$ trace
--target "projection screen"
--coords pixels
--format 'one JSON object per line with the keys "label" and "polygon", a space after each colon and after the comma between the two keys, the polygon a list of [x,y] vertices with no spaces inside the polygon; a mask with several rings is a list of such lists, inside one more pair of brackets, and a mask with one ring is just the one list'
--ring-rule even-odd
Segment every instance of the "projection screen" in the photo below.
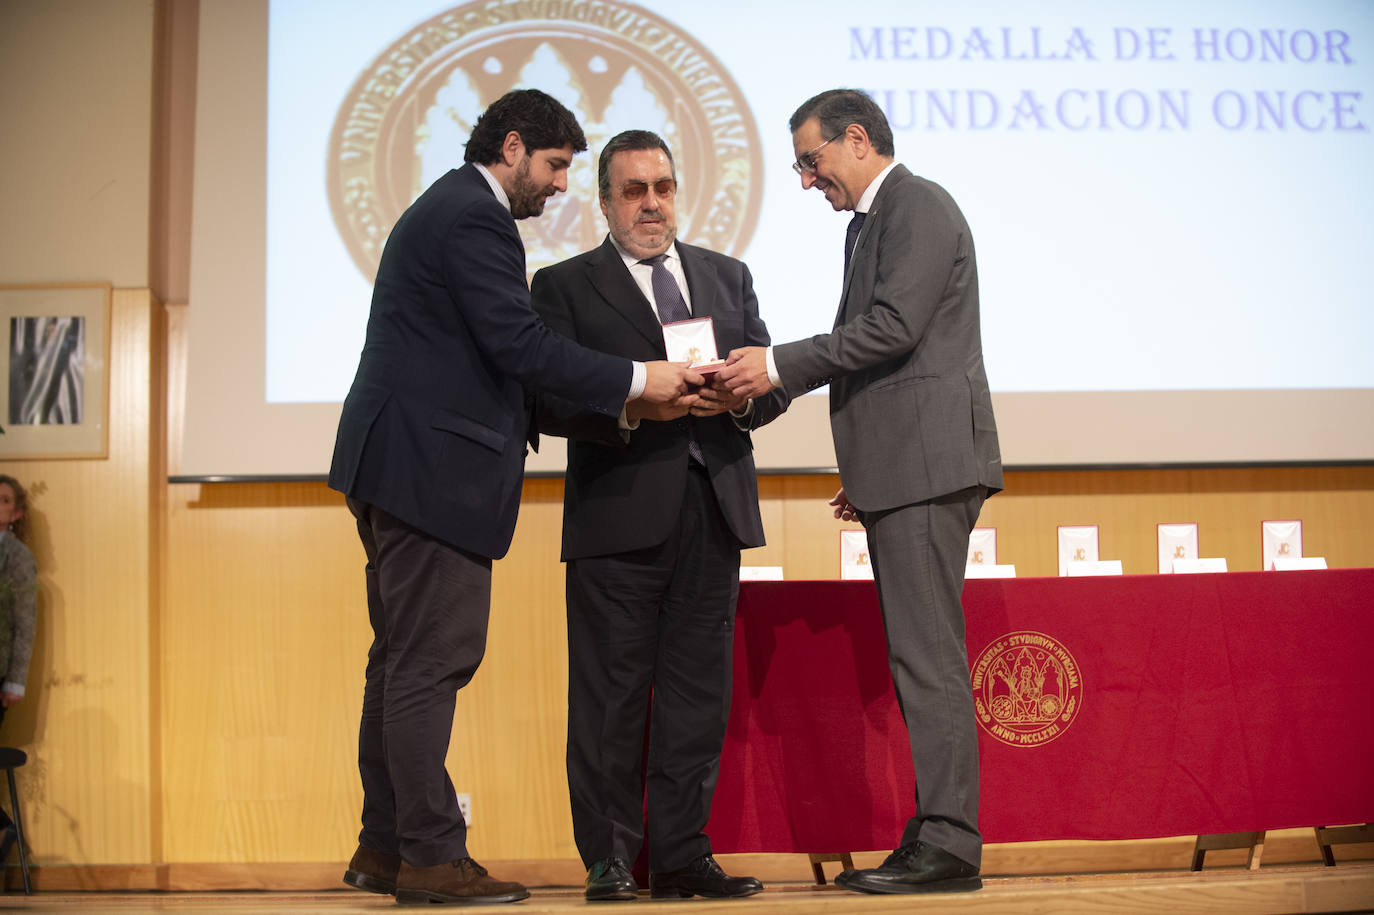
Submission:
{"label": "projection screen", "polygon": [[[844,215],[798,184],[786,120],[814,92],[842,85],[869,91],[893,123],[898,161],[948,188],[965,213],[978,247],[985,356],[1007,465],[1017,467],[1352,461],[1374,460],[1374,333],[1369,278],[1374,239],[1374,84],[1374,6],[1361,0],[1303,2],[914,4],[885,0],[850,6],[814,3],[623,3],[616,0],[392,0],[201,0],[187,392],[181,478],[312,476],[327,472],[338,413],[361,350],[373,272],[392,220],[434,179],[460,162],[469,124],[488,102],[514,86],[548,90],[578,114],[592,146],[573,168],[569,192],[521,227],[531,271],[599,244],[606,230],[595,199],[595,155],[608,137],[629,126],[658,130],[678,157],[680,238],[745,259],[775,343],[829,331],[839,296]],[[754,434],[760,471],[826,469],[834,465],[824,392],[800,398],[779,422]],[[531,472],[562,469],[561,441],[545,439]]]}

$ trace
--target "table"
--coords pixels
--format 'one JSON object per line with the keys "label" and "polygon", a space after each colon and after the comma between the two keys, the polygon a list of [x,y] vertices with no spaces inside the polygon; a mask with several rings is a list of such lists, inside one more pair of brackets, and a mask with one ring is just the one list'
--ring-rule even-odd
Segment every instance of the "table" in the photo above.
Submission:
{"label": "table", "polygon": [[[1126,839],[1374,822],[1374,568],[1320,571],[970,580],[964,590],[968,648],[980,721],[981,827],[987,843],[1061,839]],[[890,681],[876,590],[866,581],[742,582],[736,627],[733,704],[709,829],[716,852],[796,852],[817,854],[890,849],[914,810],[910,749]]]}

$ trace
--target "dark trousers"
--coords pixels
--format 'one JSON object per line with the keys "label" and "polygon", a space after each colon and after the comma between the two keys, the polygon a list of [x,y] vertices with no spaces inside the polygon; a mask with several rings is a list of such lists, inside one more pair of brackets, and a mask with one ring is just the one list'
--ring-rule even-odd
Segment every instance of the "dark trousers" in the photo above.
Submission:
{"label": "dark trousers", "polygon": [[[4,810],[0,810],[0,830],[7,828],[11,825],[13,821],[10,817]],[[0,706],[0,724],[2,724],[7,710],[4,706]],[[3,860],[0,860],[0,864],[3,864]]]}
{"label": "dark trousers", "polygon": [[491,560],[462,551],[431,537],[373,506],[348,498],[367,557],[366,576],[369,617],[375,637],[368,656],[359,739],[359,767],[364,793],[360,844],[384,853],[398,853],[413,866],[430,866],[466,857],[465,827],[445,765],[458,690],[470,681],[484,654],[490,605]]}
{"label": "dark trousers", "polygon": [[885,511],[861,513],[883,616],[894,689],[908,730],[914,767],[917,813],[906,825],[900,844],[922,841],[936,846],[972,864],[980,866],[982,841],[977,825],[979,786],[977,733],[961,600],[969,539],[985,497],[985,489],[974,487],[931,500]]}
{"label": "dark trousers", "polygon": [[[569,713],[567,763],[575,841],[585,866],[610,855],[634,862],[642,846],[646,789],[651,872],[674,870],[712,850],[705,829],[716,784],[730,701],[734,618],[738,593],[739,543],[726,525],[704,470],[691,470],[678,523],[665,544],[631,552],[567,562],[567,600],[569,651]],[[648,722],[648,764],[644,769],[645,731],[652,689],[652,721]]]}

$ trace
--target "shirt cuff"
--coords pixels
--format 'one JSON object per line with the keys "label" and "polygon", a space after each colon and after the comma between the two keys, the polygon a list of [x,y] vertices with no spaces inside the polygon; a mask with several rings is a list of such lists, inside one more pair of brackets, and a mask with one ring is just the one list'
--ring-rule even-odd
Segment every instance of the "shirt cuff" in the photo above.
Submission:
{"label": "shirt cuff", "polygon": [[645,390],[647,383],[647,368],[643,362],[636,361],[632,363],[633,369],[632,377],[630,387],[626,397],[626,401],[635,400],[642,396]]}
{"label": "shirt cuff", "polygon": [[0,691],[20,697],[25,696],[25,685],[12,682],[6,682],[0,687]]}
{"label": "shirt cuff", "polygon": [[774,348],[770,346],[765,349],[767,371],[770,382],[776,387],[782,387],[781,379],[776,366],[774,355]]}
{"label": "shirt cuff", "polygon": [[737,429],[744,432],[749,432],[751,421],[754,411],[754,400],[747,401],[745,407],[738,411],[731,410],[729,413]]}

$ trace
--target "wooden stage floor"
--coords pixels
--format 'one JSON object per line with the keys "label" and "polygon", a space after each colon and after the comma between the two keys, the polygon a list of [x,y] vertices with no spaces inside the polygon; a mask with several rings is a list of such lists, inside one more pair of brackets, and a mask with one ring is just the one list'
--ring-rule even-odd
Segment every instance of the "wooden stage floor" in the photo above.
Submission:
{"label": "wooden stage floor", "polygon": [[[1155,912],[1182,915],[1194,913],[1296,913],[1374,911],[1374,864],[1358,863],[1329,868],[1318,865],[1281,865],[1250,872],[1241,867],[1223,867],[1202,872],[1170,871],[1041,876],[987,876],[983,890],[973,893],[912,896],[870,896],[850,893],[835,887],[792,883],[771,883],[763,894],[744,900],[651,901],[646,892],[635,902],[587,904],[575,887],[535,888],[530,899],[511,906],[481,906],[483,912],[510,911],[513,915],[581,911],[655,913],[730,913],[734,915],[780,915],[784,913],[851,913],[915,911],[926,913],[1120,913]],[[389,898],[350,890],[303,892],[39,892],[27,897],[12,890],[0,898],[0,909],[40,912],[97,912],[130,913],[181,911],[201,913],[264,911],[337,914],[406,911]]]}

